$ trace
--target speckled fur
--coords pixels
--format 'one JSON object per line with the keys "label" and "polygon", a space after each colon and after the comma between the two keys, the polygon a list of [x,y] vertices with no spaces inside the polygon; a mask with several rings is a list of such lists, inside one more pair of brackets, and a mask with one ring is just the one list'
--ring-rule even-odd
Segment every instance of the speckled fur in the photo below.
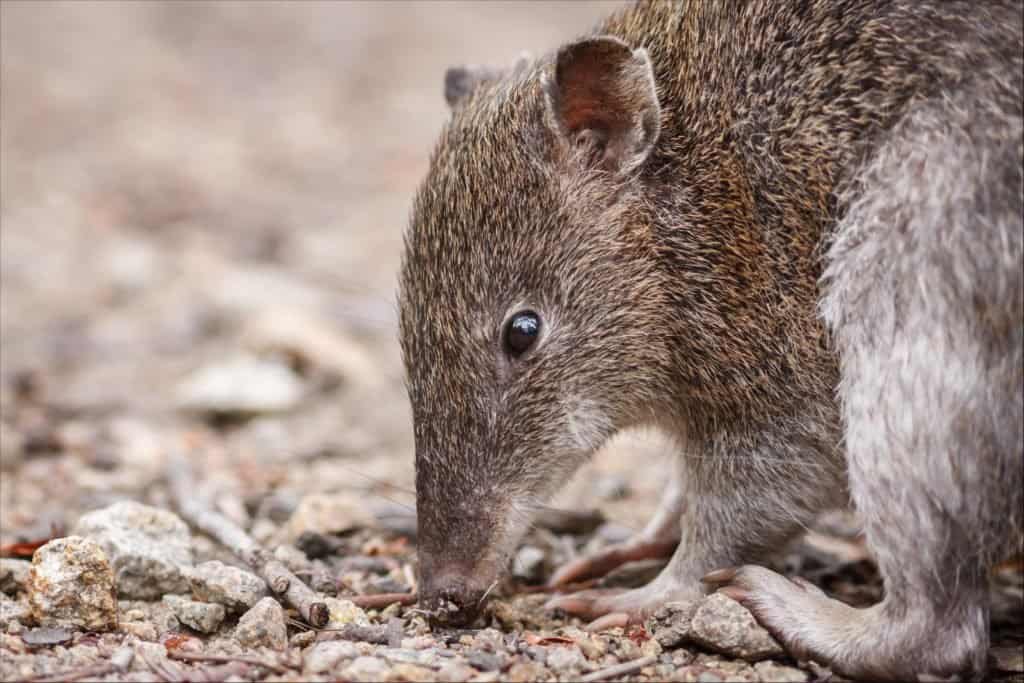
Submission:
{"label": "speckled fur", "polygon": [[[1006,551],[1008,532],[1021,529],[1022,399],[1021,10],[1017,3],[876,0],[711,2],[643,2],[610,18],[594,31],[647,51],[656,85],[661,133],[642,163],[619,174],[584,162],[553,120],[547,89],[556,56],[548,55],[449,93],[454,106],[416,200],[406,240],[400,287],[401,337],[415,426],[422,590],[428,610],[448,597],[468,613],[498,574],[530,515],[609,437],[623,428],[654,423],[678,438],[685,495],[679,550],[654,584],[610,604],[642,613],[664,600],[699,595],[701,575],[717,567],[755,562],[848,492],[865,517],[867,534],[887,582],[887,603],[853,617],[798,586],[754,568],[740,575],[753,612],[786,643],[855,676],[978,675],[984,670],[985,565]],[[505,319],[524,306],[542,313],[541,342],[522,359],[507,358],[499,338]],[[926,657],[921,634],[942,624],[960,645]],[[957,606],[936,612],[934,594]]]}

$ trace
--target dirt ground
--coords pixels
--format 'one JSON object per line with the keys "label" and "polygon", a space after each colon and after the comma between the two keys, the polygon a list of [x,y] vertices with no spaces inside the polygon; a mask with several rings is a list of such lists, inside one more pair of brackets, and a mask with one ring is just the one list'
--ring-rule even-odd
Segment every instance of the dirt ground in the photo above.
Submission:
{"label": "dirt ground", "polygon": [[[402,235],[413,194],[447,113],[442,94],[443,70],[454,63],[508,63],[522,51],[542,52],[585,30],[619,3],[567,2],[86,3],[5,2],[0,5],[0,344],[0,546],[64,535],[84,513],[127,498],[167,509],[166,454],[187,444],[203,494],[263,542],[275,537],[273,506],[291,512],[304,497],[323,492],[378,516],[413,503],[411,427],[396,336],[394,294]],[[656,435],[630,435],[609,446],[553,504],[561,508],[597,509],[625,530],[642,527],[656,500],[663,449]],[[288,381],[254,398],[236,385],[210,389],[202,382],[241,359],[285,369]],[[58,671],[58,664],[32,665],[46,650],[23,651],[8,640],[0,642],[0,677],[26,677]],[[1006,616],[1007,643],[1022,641],[1018,616]],[[1019,571],[1005,583],[1014,600],[1021,591]],[[225,557],[208,542],[196,551],[202,558]],[[259,403],[279,391],[278,404]]]}

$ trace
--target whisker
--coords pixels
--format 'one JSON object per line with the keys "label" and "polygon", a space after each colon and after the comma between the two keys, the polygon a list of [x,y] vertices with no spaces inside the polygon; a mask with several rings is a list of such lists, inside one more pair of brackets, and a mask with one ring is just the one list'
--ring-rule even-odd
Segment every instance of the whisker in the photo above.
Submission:
{"label": "whisker", "polygon": [[484,603],[489,595],[498,584],[499,580],[496,578],[485,592],[478,602],[478,606]]}
{"label": "whisker", "polygon": [[382,479],[364,473],[356,469],[341,463],[332,463],[332,465],[346,470],[376,484],[382,485],[407,494],[415,495],[415,491]]}

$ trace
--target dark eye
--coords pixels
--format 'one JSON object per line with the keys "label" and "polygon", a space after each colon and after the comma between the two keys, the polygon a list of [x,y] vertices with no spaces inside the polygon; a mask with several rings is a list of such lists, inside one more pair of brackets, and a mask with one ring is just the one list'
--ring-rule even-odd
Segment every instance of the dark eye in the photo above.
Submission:
{"label": "dark eye", "polygon": [[508,321],[505,331],[505,345],[507,352],[513,355],[519,355],[531,348],[538,338],[541,324],[539,316],[534,311],[522,311],[517,313]]}

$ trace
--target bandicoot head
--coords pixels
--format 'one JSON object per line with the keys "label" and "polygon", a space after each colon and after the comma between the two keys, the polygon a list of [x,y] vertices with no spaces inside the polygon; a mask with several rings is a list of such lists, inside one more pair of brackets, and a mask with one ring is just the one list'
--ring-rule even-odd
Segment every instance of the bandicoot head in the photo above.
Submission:
{"label": "bandicoot head", "polygon": [[668,313],[646,214],[650,212],[640,171],[658,140],[660,112],[649,57],[614,38],[599,36],[566,46],[552,59],[518,65],[508,71],[452,69],[446,77],[446,94],[453,110],[417,196],[405,244],[400,286],[400,333],[414,422],[422,604],[437,623],[460,624],[473,619],[532,514],[613,432],[646,418],[666,387]]}

